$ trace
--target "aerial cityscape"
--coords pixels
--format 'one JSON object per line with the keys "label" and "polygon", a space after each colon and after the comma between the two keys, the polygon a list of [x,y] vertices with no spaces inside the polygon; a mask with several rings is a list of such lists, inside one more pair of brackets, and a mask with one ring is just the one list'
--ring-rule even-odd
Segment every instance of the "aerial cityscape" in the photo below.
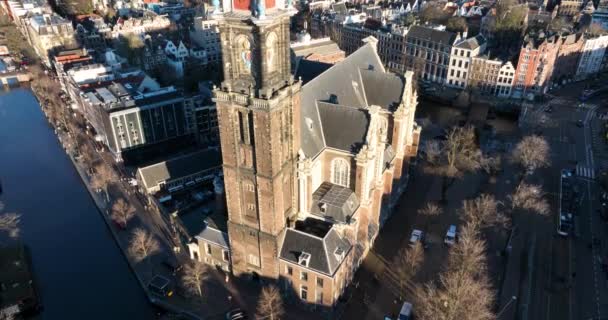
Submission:
{"label": "aerial cityscape", "polygon": [[601,320],[608,316],[608,0],[346,0],[1,0],[0,5],[0,225],[0,319],[191,319],[498,320]]}

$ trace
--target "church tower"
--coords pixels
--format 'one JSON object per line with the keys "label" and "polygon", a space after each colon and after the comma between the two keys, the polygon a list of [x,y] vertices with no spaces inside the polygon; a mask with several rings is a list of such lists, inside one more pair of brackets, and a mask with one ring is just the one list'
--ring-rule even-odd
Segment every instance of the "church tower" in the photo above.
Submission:
{"label": "church tower", "polygon": [[290,73],[289,28],[290,17],[295,13],[289,2],[277,0],[225,0],[221,5],[216,1],[215,19],[219,20],[223,63],[224,83],[213,91],[218,112],[228,215],[228,225],[233,273],[238,276],[243,275],[260,276],[266,278],[278,278],[279,272],[278,264],[279,246],[289,219],[297,214],[296,161],[300,138],[300,82],[294,80]]}

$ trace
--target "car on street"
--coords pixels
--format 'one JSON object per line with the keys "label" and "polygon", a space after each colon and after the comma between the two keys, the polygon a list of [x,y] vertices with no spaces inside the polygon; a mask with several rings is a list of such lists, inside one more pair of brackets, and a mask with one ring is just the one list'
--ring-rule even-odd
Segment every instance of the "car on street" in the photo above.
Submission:
{"label": "car on street", "polygon": [[399,316],[397,319],[398,320],[408,320],[412,319],[412,310],[413,308],[412,304],[406,301],[403,304],[400,311]]}
{"label": "car on street", "polygon": [[553,111],[553,107],[552,106],[549,106],[543,110],[545,111],[543,112],[550,113]]}
{"label": "car on street", "polygon": [[448,228],[444,241],[444,243],[448,245],[452,245],[455,244],[457,236],[457,230],[455,225],[450,225]]}
{"label": "car on street", "polygon": [[152,279],[148,284],[148,289],[153,293],[160,296],[165,297],[169,297],[173,295],[173,291],[172,286],[170,280],[160,275],[155,275]]}
{"label": "car on street", "polygon": [[225,319],[228,320],[243,320],[248,319],[247,315],[245,311],[239,308],[236,308],[226,313]]}
{"label": "car on street", "polygon": [[416,229],[414,229],[411,234],[409,242],[410,246],[414,246],[419,242],[424,245],[424,235],[423,231]]}
{"label": "car on street", "polygon": [[584,123],[583,120],[577,120],[576,122],[576,126],[580,128],[584,127]]}

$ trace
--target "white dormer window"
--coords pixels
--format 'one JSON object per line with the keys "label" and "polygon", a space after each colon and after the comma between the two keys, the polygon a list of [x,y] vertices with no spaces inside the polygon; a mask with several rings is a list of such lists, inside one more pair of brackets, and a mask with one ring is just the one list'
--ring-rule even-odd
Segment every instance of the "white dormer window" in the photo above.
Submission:
{"label": "white dormer window", "polygon": [[310,260],[311,256],[310,254],[306,252],[302,252],[299,256],[298,259],[298,264],[303,266],[308,267]]}
{"label": "white dormer window", "polygon": [[334,252],[334,254],[337,260],[340,261],[343,259],[344,259],[345,253],[344,249],[340,247],[337,247]]}

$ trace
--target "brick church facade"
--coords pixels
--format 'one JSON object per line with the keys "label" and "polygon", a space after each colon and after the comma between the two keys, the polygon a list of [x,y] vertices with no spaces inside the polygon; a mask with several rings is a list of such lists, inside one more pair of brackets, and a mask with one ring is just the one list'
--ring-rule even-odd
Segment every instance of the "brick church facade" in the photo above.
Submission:
{"label": "brick church facade", "polygon": [[[222,13],[218,15],[224,67],[224,82],[213,92],[218,112],[228,219],[227,238],[232,273],[236,276],[248,276],[278,280],[282,288],[306,302],[326,306],[333,306],[352,278],[405,187],[409,159],[416,155],[420,131],[414,120],[417,99],[411,71],[400,76],[386,71],[377,53],[377,41],[372,37],[356,52],[304,84],[291,75],[289,40],[289,19],[294,12],[286,2],[268,0],[255,5],[255,14],[243,9],[251,7],[246,0],[232,0],[224,3]],[[205,241],[199,240],[198,245],[189,246],[199,261],[198,248]]]}

